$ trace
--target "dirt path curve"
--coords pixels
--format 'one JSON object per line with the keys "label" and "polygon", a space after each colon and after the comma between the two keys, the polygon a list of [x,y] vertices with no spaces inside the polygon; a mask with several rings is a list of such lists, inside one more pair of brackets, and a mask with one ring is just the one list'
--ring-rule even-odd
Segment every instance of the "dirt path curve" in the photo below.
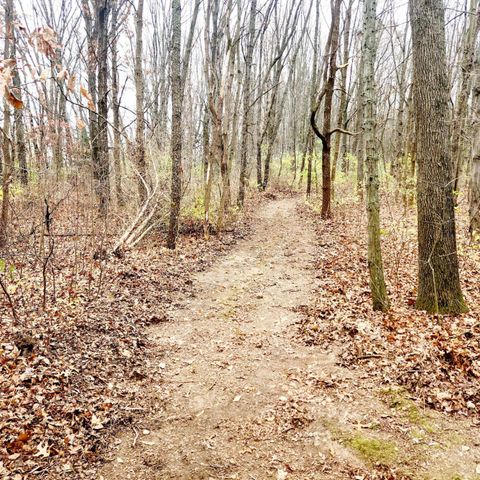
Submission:
{"label": "dirt path curve", "polygon": [[310,428],[315,419],[312,415],[312,401],[320,408],[321,398],[297,399],[296,390],[302,386],[295,374],[300,369],[328,372],[335,368],[333,357],[292,343],[292,324],[298,319],[293,307],[306,303],[315,285],[313,265],[315,239],[313,229],[296,214],[297,199],[287,198],[273,201],[261,207],[257,213],[253,234],[207,271],[195,276],[196,292],[195,298],[187,300],[176,310],[174,322],[155,327],[150,334],[159,347],[166,352],[162,367],[164,383],[148,392],[154,413],[146,417],[138,434],[127,433],[120,438],[110,464],[101,472],[104,479],[179,479],[228,478],[249,479],[284,478],[292,472],[298,472],[293,478],[320,478],[321,450],[332,450],[332,445],[323,437],[319,454],[318,434]]}

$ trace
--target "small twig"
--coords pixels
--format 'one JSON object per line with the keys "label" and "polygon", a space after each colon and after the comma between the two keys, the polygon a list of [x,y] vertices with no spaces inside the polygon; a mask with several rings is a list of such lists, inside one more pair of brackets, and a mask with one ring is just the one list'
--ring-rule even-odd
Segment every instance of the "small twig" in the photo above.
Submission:
{"label": "small twig", "polygon": [[357,357],[357,360],[362,360],[374,358],[384,358],[384,355],[380,354],[366,354],[368,355],[364,355]]}
{"label": "small twig", "polygon": [[359,135],[360,132],[351,132],[341,128],[335,128],[329,132],[331,134],[335,133],[339,133],[353,136],[358,135]]}
{"label": "small twig", "polygon": [[136,445],[137,440],[139,436],[139,431],[134,427],[133,426],[134,433],[135,431],[135,435],[132,445],[132,447],[135,447]]}
{"label": "small twig", "polygon": [[11,296],[0,274],[0,285],[8,301],[13,317],[16,322],[20,321],[19,320],[13,301]]}
{"label": "small twig", "polygon": [[140,411],[144,412],[148,410],[145,409],[140,407],[124,407],[123,410],[130,411]]}

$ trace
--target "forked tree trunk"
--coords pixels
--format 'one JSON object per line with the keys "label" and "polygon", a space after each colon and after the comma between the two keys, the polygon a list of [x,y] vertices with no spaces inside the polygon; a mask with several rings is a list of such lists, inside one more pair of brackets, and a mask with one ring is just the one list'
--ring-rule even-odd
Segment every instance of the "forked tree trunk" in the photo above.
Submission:
{"label": "forked tree trunk", "polygon": [[456,239],[456,234],[452,178],[453,169],[449,143],[448,115],[449,111],[449,87],[447,73],[445,42],[444,9],[442,0],[410,0],[410,17],[412,21],[412,28],[414,99],[416,111],[417,159],[418,171],[417,189],[419,270],[417,308],[433,313],[445,313],[456,314],[467,311],[460,286]]}
{"label": "forked tree trunk", "polygon": [[[324,88],[316,107],[312,112],[311,117],[311,125],[315,132],[322,142],[322,199],[321,218],[328,219],[332,217],[331,204],[332,189],[331,170],[331,142],[333,133],[331,130],[333,103],[337,66],[337,55],[339,44],[339,31],[341,0],[335,0],[332,3],[332,21],[329,36],[328,63],[326,72],[327,76]],[[323,135],[318,129],[315,118],[323,94],[325,98],[323,124]]]}

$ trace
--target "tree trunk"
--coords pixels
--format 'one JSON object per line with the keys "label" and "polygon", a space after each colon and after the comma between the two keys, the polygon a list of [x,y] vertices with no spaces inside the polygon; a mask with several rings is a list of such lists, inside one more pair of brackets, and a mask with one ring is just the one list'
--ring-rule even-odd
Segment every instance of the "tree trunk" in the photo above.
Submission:
{"label": "tree trunk", "polygon": [[[15,138],[16,148],[16,158],[18,163],[19,173],[19,179],[22,185],[28,185],[27,153],[25,135],[25,128],[23,114],[23,109],[15,109],[14,114],[15,128],[16,140]],[[13,83],[15,90],[15,95],[21,102],[22,96],[21,85],[19,69],[15,67],[13,74]],[[11,37],[12,45],[12,50],[11,57],[16,59],[16,54],[17,36],[14,27],[12,27]]]}
{"label": "tree trunk", "polygon": [[467,311],[460,286],[456,239],[452,176],[453,170],[449,142],[448,114],[449,110],[449,87],[447,73],[445,42],[444,9],[442,0],[410,0],[410,17],[412,21],[412,28],[414,99],[416,111],[417,159],[418,171],[417,189],[419,270],[417,308],[433,313],[447,313],[456,314]]}
{"label": "tree trunk", "polygon": [[472,240],[476,242],[480,242],[480,52],[477,48],[474,75],[475,81],[473,87],[473,97],[472,101],[473,107],[473,123],[472,127],[473,141],[473,149],[471,173],[470,207],[469,209],[470,221],[469,230]]}
{"label": "tree trunk", "polygon": [[138,191],[141,204],[144,203],[147,197],[147,183],[145,151],[145,140],[144,95],[143,58],[143,18],[144,0],[138,0],[136,12],[136,33],[135,56],[135,63],[134,72],[136,95],[136,149],[135,154],[138,179]]}
{"label": "tree trunk", "polygon": [[[341,70],[341,88],[338,126],[342,129],[347,129],[348,94],[348,87],[347,82],[349,58],[350,54],[350,37],[352,9],[353,5],[353,0],[349,0],[345,16],[343,38],[343,45],[342,58],[341,62],[343,66]],[[344,166],[345,162],[344,153],[346,150],[344,147],[346,140],[343,135],[337,135],[334,152],[332,172],[332,199],[335,199],[334,187],[337,167],[340,159],[342,170],[345,170]]]}
{"label": "tree trunk", "polygon": [[247,181],[246,175],[247,167],[247,159],[249,139],[249,132],[251,100],[251,78],[255,40],[255,28],[257,8],[257,0],[251,0],[250,7],[249,25],[246,54],[245,59],[245,68],[243,88],[243,115],[241,137],[240,166],[240,179],[238,201],[238,206],[243,207],[245,196],[245,192]]}
{"label": "tree trunk", "polygon": [[363,73],[364,63],[363,52],[362,52],[357,65],[358,77],[356,100],[357,106],[357,111],[355,123],[355,131],[360,133],[356,137],[355,135],[353,147],[354,153],[357,159],[356,174],[356,191],[360,201],[363,201],[364,189],[364,172],[365,150],[365,141],[363,133],[362,125],[364,113],[364,71]]}
{"label": "tree trunk", "polygon": [[118,64],[117,28],[119,27],[118,20],[119,0],[114,0],[112,11],[112,29],[113,35],[111,47],[112,51],[112,100],[113,122],[113,162],[116,200],[118,206],[123,206],[125,202],[123,195],[122,186],[121,157],[120,159],[121,149],[120,118],[119,83]]}
{"label": "tree trunk", "polygon": [[377,46],[376,41],[376,14],[377,0],[365,0],[364,13],[364,35],[363,44],[365,87],[364,121],[363,126],[366,148],[366,157],[367,179],[366,185],[368,226],[368,264],[370,276],[370,285],[374,310],[387,311],[389,307],[389,301],[384,276],[380,237],[380,213],[379,190],[378,156],[375,138],[376,124],[376,111],[375,62]]}
{"label": "tree trunk", "polygon": [[90,7],[89,0],[82,0],[82,14],[84,18],[87,42],[87,79],[88,89],[91,99],[91,105],[89,105],[88,119],[89,127],[88,131],[90,147],[90,158],[92,164],[94,187],[98,199],[99,194],[97,183],[98,182],[97,167],[99,161],[98,144],[98,131],[97,114],[91,106],[97,104],[97,65],[96,61],[97,49],[97,24],[96,20],[93,16]]}
{"label": "tree trunk", "polygon": [[182,13],[180,0],[172,0],[171,13],[171,26],[172,24],[170,59],[171,89],[172,114],[171,135],[171,156],[172,166],[171,189],[171,201],[167,247],[173,250],[176,246],[182,190],[182,122],[183,104],[185,84],[190,62],[195,27],[201,0],[196,0],[186,43],[183,62],[181,56],[181,46],[182,28],[181,21]]}
{"label": "tree trunk", "polygon": [[180,0],[172,0],[171,13],[172,26],[171,57],[170,63],[171,79],[172,124],[171,127],[171,154],[172,168],[171,191],[171,204],[169,226],[167,241],[168,248],[173,249],[176,247],[176,242],[180,209],[182,181],[182,103],[181,80],[181,9]]}
{"label": "tree trunk", "polygon": [[98,48],[97,53],[98,75],[97,79],[98,89],[97,115],[98,127],[98,156],[96,165],[94,165],[94,171],[96,171],[97,183],[97,189],[99,200],[100,213],[105,216],[107,212],[110,197],[108,143],[108,51],[109,47],[108,38],[108,19],[110,12],[110,0],[97,0]]}
{"label": "tree trunk", "polygon": [[467,127],[468,107],[468,102],[471,90],[471,74],[473,67],[475,55],[475,43],[478,29],[477,24],[478,20],[476,14],[479,7],[479,0],[470,0],[470,7],[467,13],[468,17],[467,25],[463,40],[463,50],[462,54],[460,83],[455,115],[453,124],[452,147],[452,157],[454,168],[454,181],[453,190],[457,198],[460,190],[460,181],[465,160],[466,155],[465,146],[465,140]]}
{"label": "tree trunk", "polygon": [[[2,201],[0,223],[0,248],[6,247],[8,239],[8,234],[10,191],[10,185],[12,180],[13,168],[13,159],[10,134],[11,134],[11,117],[10,108],[6,100],[4,100],[4,111],[2,143],[3,162],[2,183]],[[11,50],[11,45],[10,41],[13,28],[13,0],[7,0],[5,3],[5,30],[4,53],[4,59],[10,58]]]}
{"label": "tree trunk", "polygon": [[[342,0],[335,0],[332,3],[332,21],[329,34],[328,49],[328,64],[326,64],[326,79],[325,86],[317,104],[311,115],[311,125],[317,136],[321,139],[322,143],[322,203],[321,216],[324,220],[332,217],[331,206],[332,187],[331,178],[331,143],[332,133],[331,129],[333,100],[337,68],[337,55],[339,44],[339,32],[340,12]],[[323,134],[318,130],[315,119],[323,94],[325,97],[323,127]]]}

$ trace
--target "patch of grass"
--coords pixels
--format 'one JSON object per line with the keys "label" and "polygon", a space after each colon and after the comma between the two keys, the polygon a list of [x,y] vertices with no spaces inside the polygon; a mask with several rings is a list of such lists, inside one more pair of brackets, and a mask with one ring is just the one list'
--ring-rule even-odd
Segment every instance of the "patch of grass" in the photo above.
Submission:
{"label": "patch of grass", "polygon": [[393,442],[389,441],[372,438],[368,438],[358,434],[348,439],[344,442],[352,449],[357,452],[362,459],[368,463],[375,464],[389,465],[397,459],[397,450],[396,446]]}
{"label": "patch of grass", "polygon": [[427,433],[432,434],[436,432],[436,428],[432,423],[430,418],[426,414],[422,412],[414,402],[406,397],[406,392],[400,388],[390,388],[382,391],[382,395],[386,400],[389,407],[396,410],[401,413],[404,418],[410,423],[420,427]]}

